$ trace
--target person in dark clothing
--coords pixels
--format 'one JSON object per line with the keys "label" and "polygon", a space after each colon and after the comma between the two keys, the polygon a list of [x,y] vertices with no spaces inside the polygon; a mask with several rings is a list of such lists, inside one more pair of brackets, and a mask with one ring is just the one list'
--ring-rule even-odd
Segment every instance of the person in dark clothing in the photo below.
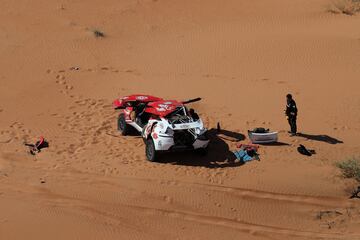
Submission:
{"label": "person in dark clothing", "polygon": [[142,127],[146,124],[150,115],[145,113],[146,103],[139,102],[141,103],[136,104],[134,108],[135,114],[135,122]]}
{"label": "person in dark clothing", "polygon": [[189,111],[189,114],[191,118],[195,121],[199,120],[199,116],[198,115],[195,111],[195,110],[191,108]]}
{"label": "person in dark clothing", "polygon": [[287,94],[286,98],[287,100],[286,108],[285,112],[288,122],[290,126],[291,132],[290,130],[291,136],[293,136],[297,134],[297,125],[296,123],[298,110],[296,104],[296,103],[292,97],[292,95],[291,94]]}

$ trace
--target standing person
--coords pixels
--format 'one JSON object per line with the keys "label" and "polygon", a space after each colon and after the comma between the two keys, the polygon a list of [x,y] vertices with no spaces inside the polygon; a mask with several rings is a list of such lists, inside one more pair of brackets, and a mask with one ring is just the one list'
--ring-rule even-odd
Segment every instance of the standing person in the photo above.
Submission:
{"label": "standing person", "polygon": [[291,136],[295,136],[297,133],[297,124],[296,126],[297,114],[298,110],[296,104],[296,103],[292,97],[292,95],[291,94],[287,94],[286,97],[287,101],[285,113],[289,124],[290,126],[291,132],[290,130]]}

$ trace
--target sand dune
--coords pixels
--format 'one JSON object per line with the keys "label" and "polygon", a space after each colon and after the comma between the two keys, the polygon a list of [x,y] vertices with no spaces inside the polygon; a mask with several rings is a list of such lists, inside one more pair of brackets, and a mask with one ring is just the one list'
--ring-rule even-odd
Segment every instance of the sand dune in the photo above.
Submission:
{"label": "sand dune", "polygon": [[[360,202],[356,199],[348,200],[349,190],[358,183],[342,178],[334,163],[359,154],[360,114],[359,76],[360,48],[359,15],[332,14],[327,11],[330,1],[273,0],[269,1],[208,0],[182,1],[147,0],[99,1],[17,1],[3,0],[0,18],[0,239],[283,239],[360,239]],[[203,97],[202,102],[193,104],[210,130],[220,122],[223,129],[234,134],[246,134],[248,129],[261,126],[278,130],[281,145],[260,147],[261,160],[242,165],[228,160],[237,143],[231,136],[219,135],[211,142],[208,156],[202,157],[189,153],[165,154],[158,163],[146,162],[143,141],[139,136],[122,137],[116,129],[117,113],[111,107],[112,99],[133,93],[144,93],[182,100],[197,97]],[[283,112],[287,92],[293,93],[299,108],[299,136],[291,138],[287,133],[288,127]],[[29,155],[23,142],[34,142],[40,136],[44,136],[51,146],[35,156]],[[310,158],[300,155],[295,148],[301,143],[318,153]],[[106,37],[94,37],[94,30],[102,31]]]}

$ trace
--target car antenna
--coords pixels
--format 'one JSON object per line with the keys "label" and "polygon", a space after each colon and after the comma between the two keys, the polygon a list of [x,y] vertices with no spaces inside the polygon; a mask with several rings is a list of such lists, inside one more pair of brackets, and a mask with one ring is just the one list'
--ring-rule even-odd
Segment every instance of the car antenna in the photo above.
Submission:
{"label": "car antenna", "polygon": [[197,98],[192,99],[185,101],[181,102],[184,104],[186,104],[196,102],[201,100],[201,98],[199,97]]}

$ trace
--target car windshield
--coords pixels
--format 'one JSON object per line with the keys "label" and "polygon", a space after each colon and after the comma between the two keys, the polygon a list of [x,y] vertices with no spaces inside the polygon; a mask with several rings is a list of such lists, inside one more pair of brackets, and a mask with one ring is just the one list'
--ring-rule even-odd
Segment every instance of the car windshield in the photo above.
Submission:
{"label": "car windshield", "polygon": [[184,108],[185,107],[179,106],[181,107],[177,107],[173,112],[169,113],[166,117],[169,121],[170,123],[174,123],[178,121],[179,119],[183,119],[187,118],[186,112]]}
{"label": "car windshield", "polygon": [[168,120],[170,124],[174,124],[187,123],[195,121],[198,121],[193,119],[188,115],[188,110],[183,106],[179,107],[177,107],[174,111],[167,115],[166,117]]}

